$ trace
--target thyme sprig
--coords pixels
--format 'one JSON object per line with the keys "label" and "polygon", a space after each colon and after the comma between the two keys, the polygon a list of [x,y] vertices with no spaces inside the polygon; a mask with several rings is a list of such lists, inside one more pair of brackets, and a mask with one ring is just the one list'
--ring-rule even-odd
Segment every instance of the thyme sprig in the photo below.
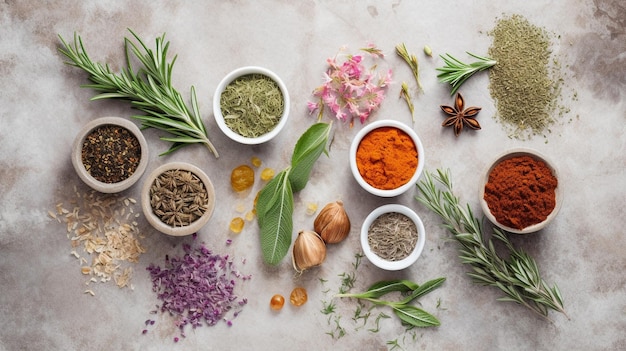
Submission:
{"label": "thyme sprig", "polygon": [[[92,100],[112,98],[118,98],[130,101],[133,107],[146,114],[132,117],[141,120],[144,128],[151,127],[173,134],[169,137],[161,137],[162,140],[173,143],[170,149],[160,155],[169,154],[186,145],[197,143],[202,143],[218,158],[219,154],[209,139],[199,111],[194,86],[191,87],[191,109],[186,105],[180,93],[173,88],[171,79],[173,66],[176,60],[176,56],[168,63],[167,56],[169,42],[164,42],[165,36],[157,37],[155,51],[149,49],[133,31],[129,30],[139,45],[124,37],[127,66],[118,74],[113,73],[108,64],[105,65],[92,61],[86,51],[81,37],[75,33],[73,45],[68,43],[59,35],[63,47],[58,50],[70,60],[67,64],[80,68],[89,73],[89,80],[93,83],[81,86],[91,88],[99,92]],[[131,65],[131,52],[142,65],[136,72]]]}
{"label": "thyme sprig", "polygon": [[449,54],[439,56],[444,60],[445,66],[435,69],[441,72],[437,76],[440,82],[449,83],[452,87],[451,95],[455,94],[462,84],[474,74],[487,69],[495,65],[497,61],[487,57],[480,56],[467,52],[467,54],[478,60],[469,64],[463,62]]}
{"label": "thyme sprig", "polygon": [[[425,172],[425,178],[416,184],[421,194],[416,199],[437,214],[443,221],[443,227],[452,233],[457,242],[461,245],[460,256],[462,262],[470,265],[474,271],[467,273],[477,284],[497,287],[506,295],[498,301],[511,301],[526,307],[547,319],[549,310],[555,310],[566,315],[561,294],[557,286],[550,287],[541,277],[537,264],[533,258],[522,250],[514,247],[505,233],[497,228],[493,229],[493,237],[504,244],[510,253],[508,260],[503,259],[496,251],[493,239],[484,240],[481,221],[474,216],[469,205],[465,207],[459,204],[459,198],[454,195],[450,179],[449,170],[442,171],[438,169],[436,175],[430,172]],[[443,185],[444,191],[437,187],[435,181]]]}

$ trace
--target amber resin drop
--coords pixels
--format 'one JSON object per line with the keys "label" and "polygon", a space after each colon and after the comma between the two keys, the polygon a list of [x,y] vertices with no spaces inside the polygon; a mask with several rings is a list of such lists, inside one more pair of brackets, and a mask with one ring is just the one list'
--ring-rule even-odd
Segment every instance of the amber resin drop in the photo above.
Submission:
{"label": "amber resin drop", "polygon": [[292,290],[290,297],[290,302],[295,306],[300,306],[306,303],[308,298],[306,289],[305,289],[301,287],[297,287]]}
{"label": "amber resin drop", "polygon": [[274,310],[280,310],[284,306],[285,300],[283,296],[279,294],[273,295],[270,301],[270,308]]}
{"label": "amber resin drop", "polygon": [[266,168],[262,170],[260,178],[264,181],[266,181],[270,180],[274,177],[275,173],[274,169],[270,168]]}
{"label": "amber resin drop", "polygon": [[238,192],[245,190],[251,187],[254,183],[254,170],[249,166],[245,165],[241,165],[232,170],[231,176],[231,185],[234,190]]}
{"label": "amber resin drop", "polygon": [[236,217],[232,219],[230,223],[229,228],[233,233],[238,234],[243,230],[244,224],[245,223],[243,219],[240,217]]}
{"label": "amber resin drop", "polygon": [[262,160],[255,156],[254,155],[251,159],[251,163],[256,167],[260,167],[262,164]]}

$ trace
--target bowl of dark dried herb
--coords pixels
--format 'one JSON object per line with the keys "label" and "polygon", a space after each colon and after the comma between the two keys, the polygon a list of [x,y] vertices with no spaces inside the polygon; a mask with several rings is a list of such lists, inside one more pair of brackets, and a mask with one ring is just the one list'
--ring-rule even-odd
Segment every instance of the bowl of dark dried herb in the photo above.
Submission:
{"label": "bowl of dark dried herb", "polygon": [[236,69],[225,76],[218,85],[213,100],[213,111],[216,122],[223,133],[236,142],[253,145],[267,142],[276,136],[286,124],[290,107],[290,99],[286,86],[279,76],[267,69],[255,66],[249,66]]}
{"label": "bowl of dark dried herb", "polygon": [[103,193],[116,193],[127,189],[136,183],[144,173],[148,162],[148,149],[146,141],[139,128],[132,122],[126,119],[118,117],[102,117],[91,121],[84,126],[77,135],[73,143],[71,158],[73,166],[81,180],[93,189]]}
{"label": "bowl of dark dried herb", "polygon": [[419,216],[412,210],[405,206],[397,204],[389,204],[378,207],[367,216],[362,225],[360,239],[362,248],[366,257],[376,266],[382,269],[391,271],[404,269],[414,264],[421,254],[425,245],[425,229]]}
{"label": "bowl of dark dried herb", "polygon": [[160,166],[150,173],[143,185],[141,193],[141,204],[144,215],[153,227],[164,234],[175,236],[184,236],[198,232],[208,221],[212,216],[215,204],[215,193],[213,185],[207,174],[194,165],[183,162],[172,162]]}

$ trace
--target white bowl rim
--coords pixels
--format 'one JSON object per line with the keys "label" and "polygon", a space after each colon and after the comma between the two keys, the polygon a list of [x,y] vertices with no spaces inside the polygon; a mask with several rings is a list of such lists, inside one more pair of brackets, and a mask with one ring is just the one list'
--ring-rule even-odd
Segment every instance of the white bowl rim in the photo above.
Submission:
{"label": "white bowl rim", "polygon": [[[563,200],[563,193],[558,171],[554,164],[550,159],[540,152],[534,149],[525,147],[516,147],[503,152],[496,156],[491,163],[489,163],[482,174],[479,189],[479,200],[483,213],[489,220],[492,223],[501,229],[514,234],[528,234],[536,232],[542,229],[546,226],[556,217],[561,207]],[[558,182],[555,192],[555,207],[545,220],[539,223],[521,229],[512,228],[502,224],[497,221],[491,212],[484,198],[484,188],[490,173],[495,166],[500,162],[504,160],[516,156],[529,156],[542,161],[546,164],[556,178]]]}
{"label": "white bowl rim", "polygon": [[[277,74],[270,70],[259,66],[245,66],[236,69],[227,74],[220,82],[217,87],[213,99],[213,110],[215,121],[222,132],[231,139],[242,144],[253,145],[264,143],[274,138],[283,128],[286,125],[290,109],[290,99],[287,88],[284,82]],[[239,77],[251,74],[261,74],[267,76],[276,82],[284,98],[284,110],[277,125],[270,131],[258,137],[251,138],[243,136],[233,131],[225,124],[221,109],[220,99],[222,93],[228,84],[229,84]]]}
{"label": "white bowl rim", "polygon": [[[140,129],[132,122],[121,117],[108,116],[96,118],[84,125],[75,138],[72,147],[71,162],[80,179],[94,190],[104,193],[117,193],[129,188],[137,182],[142,176],[146,170],[149,159],[148,145],[144,136]],[[106,125],[112,125],[119,126],[126,129],[137,138],[140,145],[141,151],[140,160],[136,170],[131,176],[122,181],[115,183],[107,183],[99,181],[90,175],[86,169],[82,161],[82,145],[86,137],[95,129]]]}
{"label": "white bowl rim", "polygon": [[[386,204],[375,209],[367,216],[362,225],[360,239],[362,248],[369,261],[379,268],[392,271],[405,269],[415,263],[421,254],[424,248],[426,238],[425,229],[422,221],[416,212],[406,206],[398,204]],[[391,261],[385,260],[373,252],[370,247],[368,241],[368,234],[369,228],[376,218],[386,213],[397,212],[407,216],[415,223],[418,233],[418,240],[414,249],[408,257],[398,261]]]}
{"label": "white bowl rim", "polygon": [[[198,167],[189,163],[183,162],[171,162],[162,165],[153,170],[144,181],[141,193],[141,205],[144,215],[149,223],[156,229],[162,233],[173,236],[186,236],[198,232],[209,220],[213,213],[215,205],[215,189],[209,177]],[[164,172],[174,169],[189,171],[196,175],[204,184],[208,194],[208,200],[209,206],[203,215],[188,226],[180,227],[172,227],[161,221],[153,212],[150,202],[150,189],[155,179]]]}
{"label": "white bowl rim", "polygon": [[[415,131],[406,124],[396,120],[388,119],[381,119],[373,122],[365,126],[356,134],[351,143],[349,155],[350,161],[349,161],[352,172],[355,179],[361,187],[370,193],[382,197],[393,197],[403,194],[414,186],[421,175],[425,164],[425,155],[423,146],[421,140]],[[356,161],[356,153],[359,145],[363,137],[370,132],[381,127],[394,127],[399,129],[408,134],[414,142],[418,153],[418,163],[416,171],[410,180],[405,184],[395,189],[385,190],[376,188],[366,182],[360,175]]]}

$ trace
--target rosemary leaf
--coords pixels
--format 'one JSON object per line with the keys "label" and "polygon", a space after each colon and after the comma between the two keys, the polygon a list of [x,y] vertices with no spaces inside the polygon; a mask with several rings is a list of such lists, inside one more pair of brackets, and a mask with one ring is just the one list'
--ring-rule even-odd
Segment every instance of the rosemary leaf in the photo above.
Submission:
{"label": "rosemary leaf", "polygon": [[483,57],[467,52],[467,54],[478,60],[469,64],[463,62],[448,54],[439,56],[445,61],[445,66],[436,69],[441,72],[437,76],[441,82],[448,83],[452,86],[451,95],[455,94],[462,84],[474,74],[487,69],[495,65],[497,62],[491,58]]}
{"label": "rosemary leaf", "polygon": [[[132,106],[146,114],[132,117],[141,120],[143,128],[154,128],[174,134],[175,138],[161,137],[162,140],[173,142],[170,149],[160,155],[169,154],[186,145],[197,143],[203,144],[218,158],[219,154],[209,139],[198,108],[195,88],[191,86],[191,109],[185,104],[181,95],[172,85],[171,75],[176,56],[168,64],[167,53],[170,43],[164,41],[164,35],[156,39],[156,45],[155,50],[150,50],[133,31],[129,30],[139,45],[124,37],[127,66],[118,74],[113,73],[108,64],[103,65],[90,59],[86,51],[81,37],[75,32],[73,45],[68,43],[59,35],[63,46],[58,51],[70,60],[64,63],[80,68],[89,74],[90,83],[81,87],[90,88],[98,92],[91,100],[108,99],[121,99],[130,101]],[[142,65],[136,72],[131,65],[131,56],[137,59]]]}
{"label": "rosemary leaf", "polygon": [[[467,274],[478,284],[498,287],[506,295],[497,300],[514,302],[524,306],[546,318],[550,309],[567,315],[563,307],[563,299],[557,286],[550,288],[546,282],[542,279],[536,262],[532,257],[523,251],[514,247],[504,232],[498,228],[494,228],[493,238],[503,243],[509,251],[509,259],[505,260],[497,253],[492,239],[484,240],[481,223],[473,214],[469,205],[465,207],[459,204],[459,198],[455,196],[453,192],[448,170],[444,171],[438,169],[436,175],[426,170],[425,177],[417,184],[420,194],[416,199],[438,215],[443,220],[444,226],[454,237],[461,246],[460,257],[462,262],[470,265],[474,271]],[[443,190],[435,185],[435,181],[442,186]]]}

